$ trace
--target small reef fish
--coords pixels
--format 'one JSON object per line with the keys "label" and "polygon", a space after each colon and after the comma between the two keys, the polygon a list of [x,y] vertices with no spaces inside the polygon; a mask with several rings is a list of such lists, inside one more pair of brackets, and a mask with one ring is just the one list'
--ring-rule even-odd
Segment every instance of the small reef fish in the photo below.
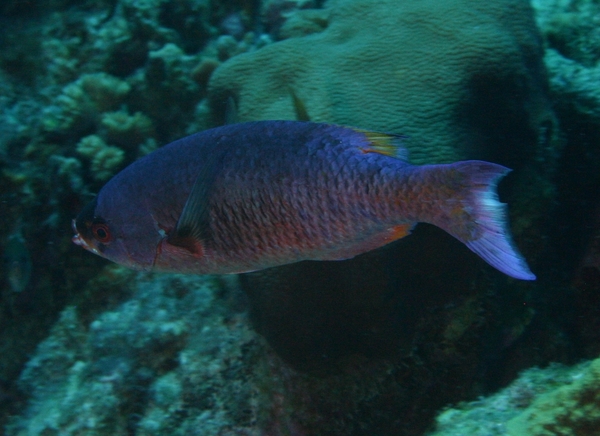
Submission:
{"label": "small reef fish", "polygon": [[32,265],[31,258],[24,239],[19,230],[8,237],[4,247],[3,257],[5,272],[11,291],[15,293],[20,293],[26,288],[29,283],[31,276]]}
{"label": "small reef fish", "polygon": [[497,269],[514,278],[529,280],[536,279],[511,241],[506,220],[506,206],[497,200],[496,182],[510,170],[497,164],[481,161],[463,161],[450,164],[415,166],[405,162],[401,136],[320,123],[291,121],[259,121],[221,126],[180,139],[138,160],[111,179],[73,221],[74,243],[115,262],[138,270],[209,274],[243,273],[306,260],[343,260],[377,248],[408,235],[417,222],[427,222],[444,229]]}

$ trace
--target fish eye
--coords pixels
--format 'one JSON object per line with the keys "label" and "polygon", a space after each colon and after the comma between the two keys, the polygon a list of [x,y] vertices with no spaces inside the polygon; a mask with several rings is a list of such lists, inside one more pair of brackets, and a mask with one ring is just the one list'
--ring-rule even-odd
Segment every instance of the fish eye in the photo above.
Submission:
{"label": "fish eye", "polygon": [[96,223],[91,226],[91,230],[94,237],[98,242],[106,244],[112,240],[112,236],[109,228],[107,224],[101,223]]}

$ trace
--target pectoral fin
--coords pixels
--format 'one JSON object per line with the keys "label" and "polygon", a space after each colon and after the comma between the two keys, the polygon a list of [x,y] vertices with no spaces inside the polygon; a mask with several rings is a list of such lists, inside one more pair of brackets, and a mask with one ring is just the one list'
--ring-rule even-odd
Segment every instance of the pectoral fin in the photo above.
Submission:
{"label": "pectoral fin", "polygon": [[221,165],[221,161],[225,151],[211,153],[206,161],[202,166],[191,190],[175,228],[168,236],[167,241],[171,245],[183,248],[193,253],[197,253],[201,247],[205,247],[211,241],[210,222],[210,199],[216,178]]}

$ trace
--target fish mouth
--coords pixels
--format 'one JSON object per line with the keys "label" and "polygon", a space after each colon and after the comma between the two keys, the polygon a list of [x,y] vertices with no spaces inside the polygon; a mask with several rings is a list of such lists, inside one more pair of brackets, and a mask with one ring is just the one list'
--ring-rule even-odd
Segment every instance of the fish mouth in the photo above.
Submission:
{"label": "fish mouth", "polygon": [[76,244],[77,245],[85,247],[87,244],[78,231],[76,225],[76,221],[74,218],[72,221],[72,230],[73,230],[75,234],[72,238],[72,242]]}
{"label": "fish mouth", "polygon": [[72,219],[72,228],[75,234],[72,238],[72,242],[77,245],[96,254],[99,254],[97,250],[88,243],[81,235],[77,229],[76,224],[76,219]]}
{"label": "fish mouth", "polygon": [[74,218],[72,221],[72,230],[73,230],[75,234],[72,238],[72,242],[76,244],[77,245],[82,246],[86,245],[86,243],[82,238],[77,229],[76,225],[76,221]]}

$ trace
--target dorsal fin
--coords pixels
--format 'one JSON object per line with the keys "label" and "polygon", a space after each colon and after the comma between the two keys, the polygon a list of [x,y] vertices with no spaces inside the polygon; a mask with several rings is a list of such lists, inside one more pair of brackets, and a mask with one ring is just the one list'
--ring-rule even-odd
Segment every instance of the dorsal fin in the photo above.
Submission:
{"label": "dorsal fin", "polygon": [[363,152],[368,153],[374,152],[393,157],[408,162],[408,150],[404,147],[403,140],[407,138],[407,136],[399,134],[393,134],[357,129],[354,130],[363,133],[369,142],[369,147],[364,149]]}

